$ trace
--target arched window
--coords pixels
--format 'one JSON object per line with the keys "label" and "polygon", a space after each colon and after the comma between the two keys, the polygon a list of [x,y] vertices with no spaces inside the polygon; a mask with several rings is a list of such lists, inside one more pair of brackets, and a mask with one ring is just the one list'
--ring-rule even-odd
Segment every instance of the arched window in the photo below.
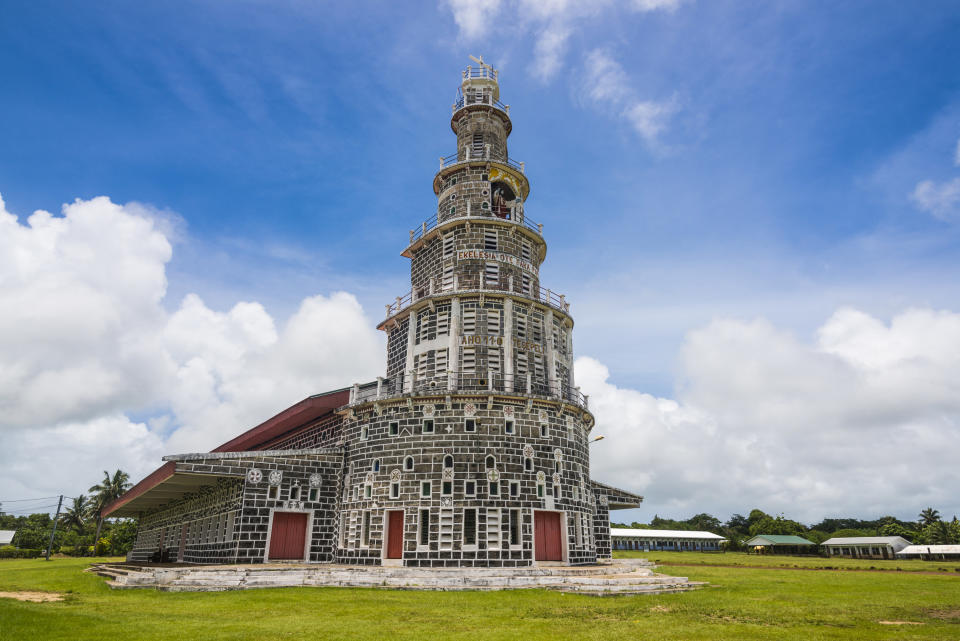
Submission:
{"label": "arched window", "polygon": [[412,456],[407,456],[404,460],[403,467],[405,471],[413,471],[414,467],[414,460]]}
{"label": "arched window", "polygon": [[533,459],[531,458],[525,458],[524,461],[524,471],[529,472],[533,472]]}
{"label": "arched window", "polygon": [[452,455],[446,455],[443,459],[443,468],[454,468],[454,459]]}
{"label": "arched window", "polygon": [[381,463],[380,459],[374,459],[374,460],[372,464],[372,471],[374,472],[378,472],[380,471]]}
{"label": "arched window", "polygon": [[495,458],[493,455],[488,455],[485,460],[485,465],[486,469],[495,469],[496,465]]}

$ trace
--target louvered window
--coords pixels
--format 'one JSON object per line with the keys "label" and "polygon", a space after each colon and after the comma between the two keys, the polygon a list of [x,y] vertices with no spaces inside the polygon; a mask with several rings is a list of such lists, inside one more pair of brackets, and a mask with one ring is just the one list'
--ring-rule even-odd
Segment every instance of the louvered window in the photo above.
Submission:
{"label": "louvered window", "polygon": [[441,286],[443,291],[451,291],[454,286],[454,266],[451,262],[443,267],[442,278],[442,282]]}
{"label": "louvered window", "polygon": [[476,334],[476,308],[468,308],[463,310],[462,315],[462,325],[464,334]]}
{"label": "louvered window", "polygon": [[449,311],[437,311],[437,336],[444,336],[449,335],[449,321],[450,315]]}
{"label": "louvered window", "polygon": [[476,352],[475,348],[463,348],[462,370],[464,374],[474,374],[476,371]]}
{"label": "louvered window", "polygon": [[488,251],[497,251],[498,245],[497,230],[493,229],[494,230],[484,230],[484,249]]}
{"label": "louvered window", "polygon": [[454,233],[449,233],[443,237],[442,253],[442,257],[445,259],[453,257],[454,253]]}
{"label": "louvered window", "polygon": [[525,260],[532,261],[532,255],[531,246],[529,242],[523,241],[521,245],[521,257]]}
{"label": "louvered window", "polygon": [[485,286],[490,287],[496,287],[499,283],[499,264],[495,262],[486,262],[484,272]]}
{"label": "louvered window", "polygon": [[501,311],[496,309],[489,309],[486,311],[487,325],[487,335],[499,335],[501,332]]}
{"label": "louvered window", "polygon": [[440,377],[446,376],[448,369],[448,349],[441,349],[435,351],[435,376]]}

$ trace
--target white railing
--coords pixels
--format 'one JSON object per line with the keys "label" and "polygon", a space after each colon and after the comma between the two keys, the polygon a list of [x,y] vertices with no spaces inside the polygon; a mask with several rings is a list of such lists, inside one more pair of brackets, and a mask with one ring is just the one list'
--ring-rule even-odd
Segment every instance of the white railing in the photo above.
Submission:
{"label": "white railing", "polygon": [[387,319],[427,296],[480,292],[501,293],[520,295],[548,305],[569,315],[570,304],[563,295],[542,287],[524,287],[520,279],[515,279],[512,275],[489,280],[484,274],[454,274],[452,282],[444,286],[433,278],[425,285],[412,289],[403,296],[398,296],[393,303],[385,305]]}

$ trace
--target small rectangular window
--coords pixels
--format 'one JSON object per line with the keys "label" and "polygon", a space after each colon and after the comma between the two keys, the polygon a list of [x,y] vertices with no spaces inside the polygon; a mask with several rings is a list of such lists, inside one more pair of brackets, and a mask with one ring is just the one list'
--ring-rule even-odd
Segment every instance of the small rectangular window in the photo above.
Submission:
{"label": "small rectangular window", "polygon": [[504,429],[505,434],[514,434],[514,420],[510,419],[505,420]]}
{"label": "small rectangular window", "polygon": [[442,495],[449,496],[453,494],[453,485],[452,481],[442,481]]}
{"label": "small rectangular window", "polygon": [[365,547],[369,546],[370,540],[371,518],[371,511],[365,511],[364,513],[362,525],[362,534],[361,545]]}
{"label": "small rectangular window", "polygon": [[477,511],[473,508],[464,509],[464,514],[463,525],[464,529],[463,534],[463,544],[469,546],[476,545],[477,517]]}
{"label": "small rectangular window", "polygon": [[367,440],[368,438],[368,426],[365,425],[361,427],[361,437],[360,435],[361,440]]}
{"label": "small rectangular window", "polygon": [[509,533],[511,546],[516,546],[520,545],[520,510],[512,509],[510,513]]}
{"label": "small rectangular window", "polygon": [[419,535],[419,544],[425,546],[429,544],[430,514],[430,511],[427,509],[420,510]]}
{"label": "small rectangular window", "polygon": [[268,490],[268,498],[271,499],[277,499],[278,495],[278,486],[270,486]]}
{"label": "small rectangular window", "polygon": [[400,486],[398,482],[392,482],[390,486],[390,498],[395,499],[399,498],[399,494]]}
{"label": "small rectangular window", "polygon": [[395,436],[399,434],[399,421],[391,421],[389,424],[389,433],[391,436]]}
{"label": "small rectangular window", "polygon": [[449,311],[437,311],[437,336],[444,336],[449,334],[449,323],[450,315]]}
{"label": "small rectangular window", "polygon": [[462,310],[462,332],[467,335],[476,333],[476,320],[477,316],[475,308],[467,308]]}
{"label": "small rectangular window", "polygon": [[519,482],[514,481],[510,483],[510,497],[518,497],[520,493],[520,486]]}
{"label": "small rectangular window", "polygon": [[484,249],[488,251],[497,251],[498,245],[497,230],[493,229],[491,230],[489,229],[484,231]]}
{"label": "small rectangular window", "polygon": [[549,432],[548,425],[544,423],[545,424],[541,424],[540,429],[540,436],[545,438],[549,436]]}
{"label": "small rectangular window", "polygon": [[313,502],[317,501],[318,497],[318,488],[311,488],[309,491],[309,498],[308,500]]}
{"label": "small rectangular window", "polygon": [[553,495],[555,499],[560,499],[561,497],[561,488],[559,483],[554,483],[553,486]]}
{"label": "small rectangular window", "polygon": [[530,261],[532,260],[531,247],[530,243],[524,240],[521,245],[521,257],[523,260]]}
{"label": "small rectangular window", "polygon": [[444,235],[443,239],[442,250],[442,256],[444,259],[448,258],[452,258],[454,253],[454,236],[453,232],[448,234]]}
{"label": "small rectangular window", "polygon": [[499,264],[495,262],[487,262],[484,269],[485,287],[496,287],[499,283]]}
{"label": "small rectangular window", "polygon": [[465,432],[476,432],[476,421],[473,417],[465,419],[464,428]]}
{"label": "small rectangular window", "polygon": [[476,485],[475,481],[466,481],[464,487],[464,492],[466,496],[475,496],[476,492]]}
{"label": "small rectangular window", "polygon": [[499,482],[489,482],[489,496],[499,496]]}
{"label": "small rectangular window", "polygon": [[544,498],[545,494],[545,488],[544,484],[538,484],[537,487],[537,494],[538,498]]}
{"label": "small rectangular window", "polygon": [[471,347],[472,348],[463,348],[462,357],[462,372],[465,374],[472,375],[476,373],[476,349]]}
{"label": "small rectangular window", "polygon": [[427,434],[428,433],[434,433],[434,419],[423,419],[422,429],[423,433]]}
{"label": "small rectangular window", "polygon": [[295,485],[290,487],[290,500],[294,501],[299,500],[300,496],[300,487]]}
{"label": "small rectangular window", "polygon": [[364,498],[368,499],[372,498],[372,489],[373,489],[371,484],[365,484],[364,487]]}
{"label": "small rectangular window", "polygon": [[430,481],[422,481],[421,484],[421,497],[431,497],[431,492],[432,487]]}
{"label": "small rectangular window", "polygon": [[497,309],[486,309],[487,331],[487,335],[499,335],[501,332],[501,312]]}

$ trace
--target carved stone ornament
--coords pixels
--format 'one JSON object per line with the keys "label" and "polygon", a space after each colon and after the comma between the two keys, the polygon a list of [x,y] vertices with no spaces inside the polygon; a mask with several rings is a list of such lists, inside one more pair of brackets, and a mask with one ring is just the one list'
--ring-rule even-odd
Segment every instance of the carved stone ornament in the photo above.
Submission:
{"label": "carved stone ornament", "polygon": [[371,471],[366,474],[366,482],[368,483],[372,483],[374,482],[376,478],[376,474],[375,473]]}
{"label": "carved stone ornament", "polygon": [[400,481],[402,477],[402,473],[400,469],[395,469],[391,471],[390,476],[391,481]]}
{"label": "carved stone ornament", "polygon": [[270,485],[279,485],[282,481],[282,471],[278,470],[271,470],[268,477]]}
{"label": "carved stone ornament", "polygon": [[503,408],[503,413],[506,419],[507,418],[513,418],[514,414],[515,414],[514,407],[509,405]]}
{"label": "carved stone ornament", "polygon": [[545,477],[545,472],[541,470],[542,471],[538,471],[536,477],[538,482],[542,483],[545,482],[546,476]]}
{"label": "carved stone ornament", "polygon": [[531,458],[535,455],[535,451],[532,445],[528,444],[523,447],[523,453],[524,457]]}
{"label": "carved stone ornament", "polygon": [[475,403],[468,403],[464,405],[464,415],[467,417],[475,417],[477,409]]}
{"label": "carved stone ornament", "polygon": [[310,475],[309,480],[309,485],[312,487],[319,487],[323,477],[319,474],[315,473]]}
{"label": "carved stone ornament", "polygon": [[442,473],[442,480],[453,480],[454,476],[454,472],[453,468],[443,468]]}
{"label": "carved stone ornament", "polygon": [[247,473],[246,477],[248,482],[256,484],[256,483],[260,483],[263,479],[263,472],[256,468],[251,468]]}
{"label": "carved stone ornament", "polygon": [[441,497],[441,501],[440,503],[441,507],[452,507],[453,503],[453,501],[452,497],[444,496],[446,497]]}
{"label": "carved stone ornament", "polygon": [[431,404],[425,404],[422,409],[424,417],[430,418],[435,416],[436,410],[435,405]]}
{"label": "carved stone ornament", "polygon": [[559,485],[561,481],[561,475],[558,473],[554,473],[552,477],[552,481],[554,485]]}
{"label": "carved stone ornament", "polygon": [[607,506],[608,504],[608,497],[605,495],[601,495],[599,499],[600,504],[603,506]]}
{"label": "carved stone ornament", "polygon": [[561,449],[557,447],[554,451],[554,456],[556,461],[562,461],[563,457],[563,453]]}
{"label": "carved stone ornament", "polygon": [[499,471],[491,469],[487,471],[487,479],[491,482],[497,482],[500,477]]}
{"label": "carved stone ornament", "polygon": [[543,409],[542,408],[539,412],[538,417],[540,422],[543,423],[547,423],[549,419],[549,417],[547,411]]}

